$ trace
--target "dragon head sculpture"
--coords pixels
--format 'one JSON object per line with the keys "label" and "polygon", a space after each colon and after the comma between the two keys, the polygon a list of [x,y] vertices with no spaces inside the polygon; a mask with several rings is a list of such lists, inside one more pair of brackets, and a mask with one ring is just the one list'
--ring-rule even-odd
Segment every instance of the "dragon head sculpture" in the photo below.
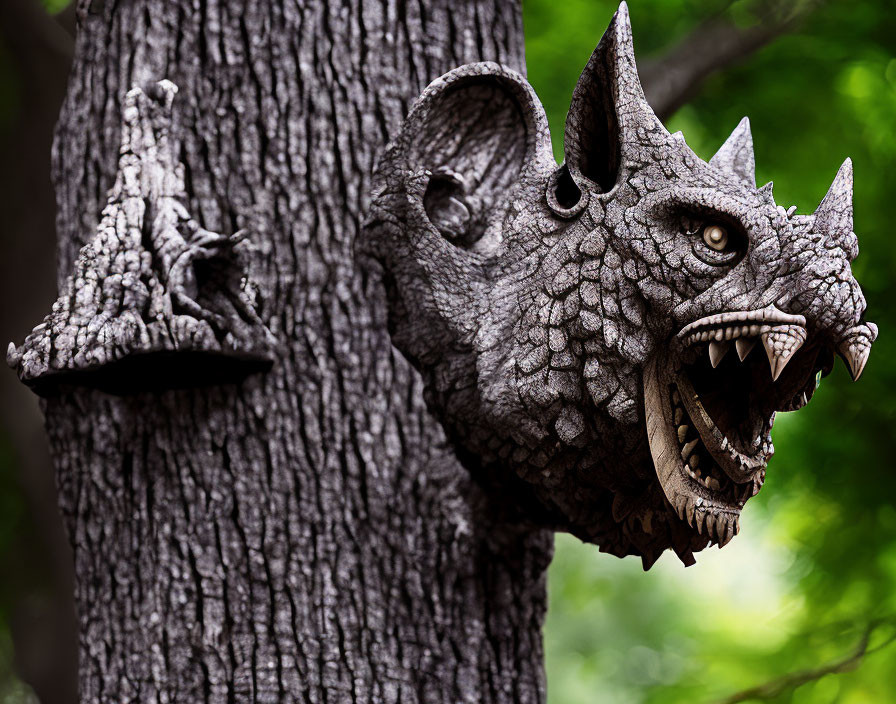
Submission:
{"label": "dragon head sculpture", "polygon": [[427,398],[461,456],[484,482],[515,493],[515,501],[535,522],[572,533],[616,555],[640,554],[646,569],[669,547],[687,564],[709,543],[726,544],[738,531],[741,508],[761,487],[773,448],[770,434],[776,411],[793,411],[807,403],[839,352],[855,379],[860,375],[878,330],[862,320],[866,302],[849,266],[858,251],[852,224],[852,169],[847,159],[814,215],[798,215],[775,204],[770,184],[757,189],[749,124],[745,118],[708,164],[693,153],[680,134],[669,134],[647,104],[638,78],[627,11],[622,4],[575,87],[565,129],[565,163],[556,166],[544,111],[525,78],[494,63],[463,65],[433,82],[415,103],[401,132],[381,157],[362,251],[379,262],[386,283],[392,341],[424,374]]}

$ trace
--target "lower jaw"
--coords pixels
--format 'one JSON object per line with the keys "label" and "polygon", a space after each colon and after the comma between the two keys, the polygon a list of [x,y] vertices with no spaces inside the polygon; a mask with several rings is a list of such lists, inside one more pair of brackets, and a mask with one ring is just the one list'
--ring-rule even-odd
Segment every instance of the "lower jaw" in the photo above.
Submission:
{"label": "lower jaw", "polygon": [[732,484],[728,491],[713,491],[688,474],[688,467],[682,459],[680,446],[676,433],[672,404],[668,399],[677,379],[654,358],[647,365],[644,371],[645,414],[649,445],[658,480],[673,511],[693,529],[721,546],[726,545],[739,530],[740,511],[744,501],[757,491],[761,480],[742,485]]}

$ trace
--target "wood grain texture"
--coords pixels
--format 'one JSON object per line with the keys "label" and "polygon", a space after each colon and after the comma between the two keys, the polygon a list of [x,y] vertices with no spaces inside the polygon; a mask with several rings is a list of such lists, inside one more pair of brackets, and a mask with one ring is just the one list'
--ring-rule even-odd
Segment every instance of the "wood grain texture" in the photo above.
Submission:
{"label": "wood grain texture", "polygon": [[257,313],[276,338],[274,367],[239,384],[117,396],[75,387],[44,401],[65,520],[74,550],[80,632],[80,688],[83,702],[408,702],[538,702],[544,698],[541,634],[551,534],[499,521],[503,510],[471,480],[423,403],[421,378],[389,342],[382,281],[357,265],[354,250],[376,153],[395,132],[412,100],[433,77],[459,64],[487,58],[523,70],[522,20],[516,3],[479,0],[468,2],[232,3],[213,1],[81,3],[74,69],[56,137],[53,172],[59,201],[59,285],[73,270],[79,250],[92,237],[116,173],[123,96],[132,88],[168,79],[179,87],[170,128],[184,169],[186,209],[213,232],[253,231],[249,274],[258,287]]}

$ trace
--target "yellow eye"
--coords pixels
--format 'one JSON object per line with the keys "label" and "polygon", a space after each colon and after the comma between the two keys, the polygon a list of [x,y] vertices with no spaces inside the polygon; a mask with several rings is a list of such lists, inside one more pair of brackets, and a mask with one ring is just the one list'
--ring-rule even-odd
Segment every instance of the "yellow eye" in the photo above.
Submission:
{"label": "yellow eye", "polygon": [[724,228],[718,225],[710,225],[705,228],[703,234],[704,242],[712,249],[716,251],[724,251],[728,243],[728,233]]}

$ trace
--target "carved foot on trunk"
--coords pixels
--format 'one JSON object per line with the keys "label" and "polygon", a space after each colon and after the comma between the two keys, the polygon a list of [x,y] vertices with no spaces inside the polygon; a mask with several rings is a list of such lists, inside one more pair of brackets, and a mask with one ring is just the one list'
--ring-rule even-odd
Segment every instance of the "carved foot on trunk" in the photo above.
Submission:
{"label": "carved foot on trunk", "polygon": [[177,88],[172,82],[162,81],[146,89],[134,88],[125,96],[118,174],[92,241],[85,245],[50,314],[33,330],[20,348],[10,343],[7,360],[23,381],[42,394],[56,393],[61,387],[75,385],[97,387],[114,394],[231,382],[271,366],[274,338],[258,315],[257,289],[248,275],[250,250],[245,228],[229,236],[201,228],[182,203],[186,200],[183,171],[170,141],[171,107]]}

